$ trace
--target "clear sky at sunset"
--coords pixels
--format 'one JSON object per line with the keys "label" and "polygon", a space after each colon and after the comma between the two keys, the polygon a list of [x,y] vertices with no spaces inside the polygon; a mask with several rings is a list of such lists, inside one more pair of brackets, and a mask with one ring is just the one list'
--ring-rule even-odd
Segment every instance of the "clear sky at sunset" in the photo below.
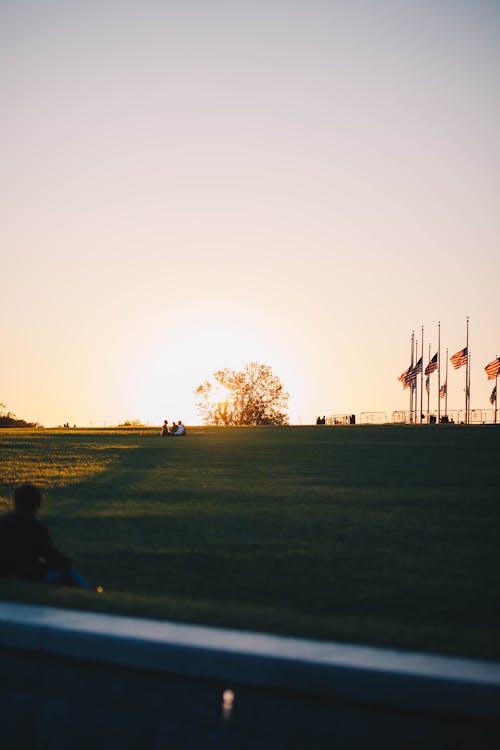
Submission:
{"label": "clear sky at sunset", "polygon": [[[465,319],[470,315],[471,408],[487,408],[492,386],[482,368],[500,352],[500,95],[500,3],[493,0],[348,0],[245,0],[135,0],[4,0],[0,5],[1,175],[1,338],[0,401],[18,416],[45,424],[111,424],[134,418],[158,423],[165,418],[197,423],[193,389],[216,369],[257,361],[270,365],[289,390],[291,422],[313,422],[318,414],[406,409],[409,396],[396,379],[409,364],[410,334],[425,325],[425,359],[429,340],[435,352],[440,319],[442,348],[454,353],[465,345]],[[449,375],[449,408],[463,408],[464,369]]]}

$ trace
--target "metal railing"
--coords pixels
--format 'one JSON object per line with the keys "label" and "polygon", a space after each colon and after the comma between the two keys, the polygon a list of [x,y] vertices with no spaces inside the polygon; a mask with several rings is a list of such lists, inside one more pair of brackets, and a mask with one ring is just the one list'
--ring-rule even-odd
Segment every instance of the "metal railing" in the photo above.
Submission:
{"label": "metal railing", "polygon": [[[360,424],[364,425],[371,424],[375,425],[390,424],[436,424],[438,421],[437,410],[423,412],[421,422],[419,416],[408,410],[397,410],[392,412],[389,418],[386,412],[361,412],[358,417],[354,414],[332,414],[326,418],[326,424],[332,426]],[[469,424],[492,424],[498,422],[499,415],[497,411],[497,420],[495,420],[495,409],[471,409],[469,413]],[[446,414],[441,411],[439,421],[444,424],[466,424],[466,410],[449,410]]]}
{"label": "metal railing", "polygon": [[361,412],[360,417],[360,424],[386,424],[388,421],[386,412]]}
{"label": "metal railing", "polygon": [[[397,424],[430,424],[437,423],[437,411],[423,412],[422,415],[422,420],[420,423],[419,414],[416,415],[410,411],[394,411],[392,414],[392,423]],[[460,420],[460,412],[456,410],[449,410],[447,414],[441,413],[440,420],[443,423],[458,423]]]}
{"label": "metal railing", "polygon": [[326,425],[347,425],[356,423],[356,418],[354,414],[336,414],[330,416],[326,418]]}
{"label": "metal railing", "polygon": [[[495,419],[495,409],[471,409],[469,413],[469,423],[483,424],[494,423]],[[465,422],[466,418],[466,414],[465,410],[461,410],[459,417],[460,422]]]}

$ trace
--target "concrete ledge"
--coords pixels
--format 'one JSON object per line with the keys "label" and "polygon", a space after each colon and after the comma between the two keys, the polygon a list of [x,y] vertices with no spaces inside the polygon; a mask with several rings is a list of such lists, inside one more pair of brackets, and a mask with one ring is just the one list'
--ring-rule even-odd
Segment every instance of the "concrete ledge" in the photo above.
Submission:
{"label": "concrete ledge", "polygon": [[89,613],[3,602],[0,606],[0,649],[13,649],[156,672],[176,676],[224,681],[230,687],[236,684],[289,691],[314,697],[350,701],[377,706],[421,712],[497,720],[500,715],[500,663],[453,658],[300,639],[127,617]]}

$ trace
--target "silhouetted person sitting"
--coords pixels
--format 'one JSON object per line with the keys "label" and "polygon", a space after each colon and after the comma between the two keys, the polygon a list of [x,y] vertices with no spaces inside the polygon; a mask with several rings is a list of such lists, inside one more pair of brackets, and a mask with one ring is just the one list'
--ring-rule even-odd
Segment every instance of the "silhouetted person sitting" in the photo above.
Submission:
{"label": "silhouetted person sitting", "polygon": [[177,430],[177,424],[174,420],[172,423],[172,426],[170,430],[170,434],[175,434]]}
{"label": "silhouetted person sitting", "polygon": [[163,436],[167,436],[169,435],[168,420],[164,420],[164,423],[161,431],[161,435]]}
{"label": "silhouetted person sitting", "polygon": [[176,426],[174,422],[174,427],[177,428],[173,432],[176,436],[185,435],[186,433],[185,427],[181,421],[180,419],[177,424]]}
{"label": "silhouetted person sitting", "polygon": [[54,546],[45,525],[35,517],[41,505],[42,497],[40,490],[34,485],[27,483],[15,489],[14,497],[15,510],[0,517],[0,576],[16,577],[30,581],[45,581],[81,587],[102,592],[102,586],[94,587],[72,569],[71,561]]}

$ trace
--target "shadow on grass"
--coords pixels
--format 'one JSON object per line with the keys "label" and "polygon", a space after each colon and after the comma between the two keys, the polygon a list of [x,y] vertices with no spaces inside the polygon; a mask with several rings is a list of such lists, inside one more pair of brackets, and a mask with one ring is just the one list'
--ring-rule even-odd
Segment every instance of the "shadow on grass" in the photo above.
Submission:
{"label": "shadow on grass", "polygon": [[[500,619],[498,596],[499,545],[498,540],[499,433],[476,429],[444,433],[439,431],[292,428],[283,430],[200,430],[182,440],[165,440],[151,434],[50,435],[34,444],[26,443],[17,455],[24,471],[46,463],[57,471],[52,484],[46,471],[46,507],[44,515],[56,545],[72,556],[75,564],[89,579],[105,583],[103,598],[80,591],[0,581],[0,595],[7,598],[71,607],[380,645],[499,658],[497,636]],[[58,456],[85,462],[105,463],[105,470],[78,477],[57,472]]]}

